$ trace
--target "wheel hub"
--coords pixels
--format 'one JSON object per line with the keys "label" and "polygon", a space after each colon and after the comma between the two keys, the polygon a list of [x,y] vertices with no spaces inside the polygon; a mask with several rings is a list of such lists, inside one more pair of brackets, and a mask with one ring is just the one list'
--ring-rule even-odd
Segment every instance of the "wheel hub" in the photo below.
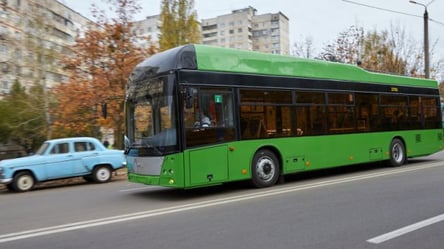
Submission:
{"label": "wheel hub", "polygon": [[403,159],[403,155],[402,151],[399,147],[399,145],[395,145],[393,148],[392,154],[393,152],[393,158],[398,162],[399,162]]}
{"label": "wheel hub", "polygon": [[268,181],[272,179],[275,173],[275,167],[272,160],[271,160],[267,158],[263,158],[262,160],[258,161],[258,162],[256,166],[257,171],[257,175],[262,179],[266,181]]}

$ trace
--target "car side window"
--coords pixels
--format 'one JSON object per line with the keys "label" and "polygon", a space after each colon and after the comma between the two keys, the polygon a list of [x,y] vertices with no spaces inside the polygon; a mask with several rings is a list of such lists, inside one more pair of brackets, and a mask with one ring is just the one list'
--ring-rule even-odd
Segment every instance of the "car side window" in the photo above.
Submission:
{"label": "car side window", "polygon": [[87,149],[88,151],[92,151],[96,150],[96,149],[93,143],[89,142],[86,144],[88,145]]}
{"label": "car side window", "polygon": [[59,143],[61,144],[56,144],[52,149],[50,153],[51,154],[59,154],[68,153],[69,151],[69,144],[67,143]]}
{"label": "car side window", "polygon": [[75,152],[83,152],[88,150],[87,147],[88,149],[87,144],[87,142],[75,142],[74,144]]}

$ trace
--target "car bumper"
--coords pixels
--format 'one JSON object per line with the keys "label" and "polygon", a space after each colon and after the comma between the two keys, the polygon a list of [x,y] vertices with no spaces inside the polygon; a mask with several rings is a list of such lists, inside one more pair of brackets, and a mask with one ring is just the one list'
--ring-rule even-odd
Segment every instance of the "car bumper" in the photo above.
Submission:
{"label": "car bumper", "polygon": [[0,184],[7,184],[11,183],[13,179],[11,178],[6,178],[4,179],[0,179]]}

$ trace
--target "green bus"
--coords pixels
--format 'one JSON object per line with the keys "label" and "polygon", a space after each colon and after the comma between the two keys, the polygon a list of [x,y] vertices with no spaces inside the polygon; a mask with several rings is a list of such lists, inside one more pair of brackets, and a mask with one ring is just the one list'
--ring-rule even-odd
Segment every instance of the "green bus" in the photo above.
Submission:
{"label": "green bus", "polygon": [[178,188],[191,188],[221,184],[232,181],[249,180],[257,187],[268,187],[273,185],[284,175],[313,170],[380,161],[386,161],[395,166],[403,165],[409,157],[425,156],[440,151],[443,147],[443,130],[441,126],[440,100],[437,81],[369,72],[352,65],[201,45],[186,45],[159,53],[140,63],[134,70],[128,82],[125,104],[126,132],[125,142],[129,182]]}

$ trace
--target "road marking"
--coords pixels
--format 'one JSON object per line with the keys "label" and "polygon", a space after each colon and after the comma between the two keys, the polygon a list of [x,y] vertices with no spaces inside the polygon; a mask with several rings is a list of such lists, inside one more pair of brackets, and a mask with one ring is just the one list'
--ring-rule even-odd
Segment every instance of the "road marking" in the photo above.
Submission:
{"label": "road marking", "polygon": [[191,210],[222,205],[255,199],[279,195],[306,190],[323,187],[346,183],[398,174],[420,170],[436,167],[440,167],[444,166],[443,162],[437,162],[426,166],[422,165],[405,168],[399,168],[382,172],[367,174],[368,175],[354,176],[306,184],[298,186],[282,187],[276,186],[272,188],[253,193],[204,201],[188,204],[179,205],[171,207],[145,211],[103,218],[47,227],[0,235],[0,243],[36,237],[58,233],[94,227],[140,219],[187,211]]}
{"label": "road marking", "polygon": [[398,237],[403,235],[420,229],[434,224],[440,222],[444,220],[444,214],[443,214],[431,218],[426,220],[421,221],[413,224],[393,231],[373,238],[368,240],[367,241],[367,242],[375,244],[379,244],[384,242]]}

